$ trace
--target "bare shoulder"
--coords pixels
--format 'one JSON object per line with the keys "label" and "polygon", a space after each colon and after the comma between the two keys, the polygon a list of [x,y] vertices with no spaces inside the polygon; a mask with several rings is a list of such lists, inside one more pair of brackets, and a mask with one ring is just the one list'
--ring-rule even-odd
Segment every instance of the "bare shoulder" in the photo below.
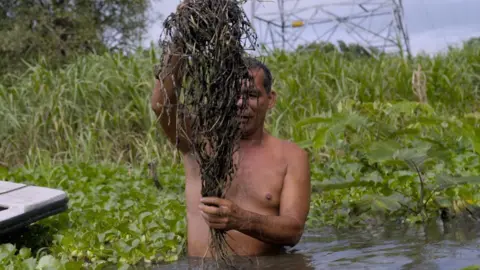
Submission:
{"label": "bare shoulder", "polygon": [[302,148],[297,144],[291,141],[286,140],[282,140],[282,145],[283,151],[285,155],[289,161],[289,163],[293,162],[297,164],[299,163],[297,162],[302,162],[302,163],[306,162],[308,163],[309,156],[307,151]]}
{"label": "bare shoulder", "polygon": [[286,161],[287,165],[302,166],[309,166],[309,156],[307,151],[302,148],[297,144],[291,141],[274,137],[272,136],[274,143],[275,147],[280,151],[283,158]]}

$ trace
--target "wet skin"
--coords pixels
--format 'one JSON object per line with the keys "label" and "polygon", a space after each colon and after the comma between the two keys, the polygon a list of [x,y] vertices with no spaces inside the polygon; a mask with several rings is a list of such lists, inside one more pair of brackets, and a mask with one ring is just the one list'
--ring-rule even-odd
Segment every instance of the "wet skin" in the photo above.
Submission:
{"label": "wet skin", "polygon": [[[183,155],[186,177],[185,189],[187,213],[187,250],[189,256],[200,257],[213,255],[208,251],[209,239],[209,227],[227,231],[227,241],[237,255],[263,255],[281,252],[285,246],[293,246],[297,244],[302,234],[309,209],[311,188],[309,162],[307,153],[295,144],[272,136],[264,130],[264,122],[268,111],[274,107],[277,94],[273,91],[267,93],[263,85],[264,73],[262,69],[250,69],[250,73],[254,79],[254,85],[244,84],[243,90],[248,92],[247,107],[243,114],[242,127],[244,135],[240,143],[240,148],[233,158],[238,165],[238,170],[224,198],[201,198],[201,181],[198,166],[187,143],[188,138],[180,136],[177,148]],[[151,100],[153,109],[166,136],[171,143],[176,143],[176,124],[175,117],[168,117],[176,114],[176,99],[172,85],[180,83],[178,70],[173,69],[174,74],[178,74],[176,82],[172,81],[171,76],[161,76],[156,81]],[[170,60],[173,68],[179,59],[173,56]],[[190,136],[187,119],[185,126],[187,130],[186,136]]]}

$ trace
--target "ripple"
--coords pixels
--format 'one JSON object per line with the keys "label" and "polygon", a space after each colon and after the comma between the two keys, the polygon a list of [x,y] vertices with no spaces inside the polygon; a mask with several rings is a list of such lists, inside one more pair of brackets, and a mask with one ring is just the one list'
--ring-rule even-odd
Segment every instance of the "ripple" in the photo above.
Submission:
{"label": "ripple", "polygon": [[[386,227],[367,230],[346,230],[340,231],[329,228],[324,228],[314,231],[305,233],[301,242],[286,255],[268,256],[255,257],[248,261],[244,258],[236,261],[236,269],[293,269],[297,270],[324,269],[372,269],[376,270],[387,269],[458,269],[480,263],[480,228],[470,226],[451,226],[447,228],[434,224],[425,226],[413,226],[409,227],[401,226]],[[217,269],[214,264],[207,264],[202,268],[200,260],[185,258],[173,264],[166,265],[155,269]]]}

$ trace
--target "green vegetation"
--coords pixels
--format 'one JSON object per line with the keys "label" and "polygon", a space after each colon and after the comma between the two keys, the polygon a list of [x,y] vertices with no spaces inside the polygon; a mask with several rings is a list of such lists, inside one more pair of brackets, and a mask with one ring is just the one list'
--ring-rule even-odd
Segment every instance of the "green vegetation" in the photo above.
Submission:
{"label": "green vegetation", "polygon": [[[153,81],[152,68],[159,56],[152,50],[127,56],[119,54],[87,55],[59,70],[53,71],[41,64],[34,65],[22,76],[9,78],[9,84],[0,85],[0,139],[1,161],[6,167],[0,171],[0,179],[64,189],[70,197],[69,211],[39,222],[21,234],[4,240],[0,246],[0,264],[12,268],[23,266],[33,270],[36,266],[59,266],[74,270],[83,265],[94,268],[112,264],[127,266],[141,262],[168,261],[176,259],[183,254],[185,235],[182,162],[155,124],[149,101]],[[439,210],[450,213],[449,218],[465,210],[475,213],[473,206],[479,202],[480,142],[477,108],[480,82],[480,49],[475,45],[453,50],[443,55],[414,57],[411,62],[394,56],[382,55],[381,59],[345,57],[335,52],[324,54],[319,51],[288,54],[276,52],[266,59],[276,77],[275,88],[279,95],[278,102],[269,119],[267,129],[273,134],[299,143],[311,153],[313,196],[308,227],[331,226],[356,226],[379,224],[389,220],[415,223],[436,217]],[[162,190],[157,190],[148,169],[149,162],[156,162]]]}
{"label": "green vegetation", "polygon": [[25,62],[37,62],[42,59],[51,67],[58,67],[81,55],[111,51],[127,50],[138,46],[141,39],[145,34],[151,22],[148,18],[147,12],[151,13],[152,5],[158,0],[137,0],[133,1],[121,0],[88,0],[76,1],[54,0],[9,0],[0,2],[0,56],[0,72],[21,73],[27,66]]}
{"label": "green vegetation", "polygon": [[179,170],[171,166],[164,166],[169,170],[162,173],[163,191],[159,192],[141,168],[131,168],[108,164],[78,164],[74,165],[58,165],[54,167],[23,168],[9,174],[6,178],[26,183],[61,188],[69,192],[69,211],[36,224],[30,229],[2,240],[6,244],[0,245],[0,265],[14,267],[11,269],[31,269],[41,265],[51,267],[64,266],[68,269],[79,269],[84,263],[97,269],[107,265],[116,265],[120,268],[141,261],[148,263],[153,260],[168,261],[176,260],[183,250],[185,229],[183,217],[184,208],[181,183],[183,176]]}

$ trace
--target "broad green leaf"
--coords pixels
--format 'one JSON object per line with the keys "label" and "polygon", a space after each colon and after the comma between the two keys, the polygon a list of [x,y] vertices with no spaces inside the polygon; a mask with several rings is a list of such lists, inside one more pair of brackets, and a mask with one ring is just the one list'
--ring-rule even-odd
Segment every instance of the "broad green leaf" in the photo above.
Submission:
{"label": "broad green leaf", "polygon": [[437,145],[433,145],[427,152],[428,157],[434,158],[448,162],[451,158],[452,157],[452,153],[450,149]]}
{"label": "broad green leaf", "polygon": [[377,162],[381,162],[386,160],[393,159],[395,154],[401,147],[401,145],[395,141],[391,140],[387,140],[389,141],[381,141],[372,143],[369,147],[367,155],[372,161]]}
{"label": "broad green leaf", "polygon": [[43,270],[54,270],[61,269],[61,265],[60,261],[51,255],[43,255],[39,260],[36,269]]}
{"label": "broad green leaf", "polygon": [[411,162],[417,166],[419,168],[428,157],[426,154],[426,151],[422,151],[422,149],[404,148],[405,149],[400,149],[394,154],[394,158],[398,160],[400,160],[407,161],[408,165]]}
{"label": "broad green leaf", "polygon": [[34,270],[37,264],[37,262],[35,258],[31,257],[22,261],[22,269],[29,270]]}
{"label": "broad green leaf", "polygon": [[371,182],[379,183],[383,182],[383,178],[381,176],[378,171],[375,171],[371,173],[363,176],[361,178],[362,181]]}
{"label": "broad green leaf", "polygon": [[83,263],[80,261],[70,261],[65,264],[65,270],[77,270],[85,268],[83,267]]}
{"label": "broad green leaf", "polygon": [[473,176],[455,177],[444,175],[439,175],[436,177],[436,181],[439,186],[439,189],[445,189],[454,186],[468,184],[473,184],[477,185],[480,184],[480,176]]}
{"label": "broad green leaf", "polygon": [[365,128],[368,123],[368,118],[367,118],[356,113],[352,113],[344,116],[339,117],[335,117],[334,121],[330,127],[330,131],[334,134],[338,134],[339,133],[344,132],[347,127],[356,130],[360,128]]}
{"label": "broad green leaf", "polygon": [[131,268],[130,265],[124,262],[121,262],[118,268],[120,270],[127,270]]}
{"label": "broad green leaf", "polygon": [[8,259],[9,257],[13,256],[16,251],[16,247],[12,244],[11,243],[7,243],[5,244],[1,244],[0,247],[0,262],[3,260]]}
{"label": "broad green leaf", "polygon": [[404,197],[397,194],[395,195],[387,196],[389,197],[379,195],[367,194],[368,195],[364,195],[360,201],[360,205],[365,208],[369,205],[372,210],[383,211],[381,212],[390,211],[395,211],[401,208],[403,206],[399,203],[404,200]]}
{"label": "broad green leaf", "polygon": [[20,258],[25,259],[26,259],[31,256],[31,252],[30,248],[25,248],[25,247],[20,249],[19,254]]}

